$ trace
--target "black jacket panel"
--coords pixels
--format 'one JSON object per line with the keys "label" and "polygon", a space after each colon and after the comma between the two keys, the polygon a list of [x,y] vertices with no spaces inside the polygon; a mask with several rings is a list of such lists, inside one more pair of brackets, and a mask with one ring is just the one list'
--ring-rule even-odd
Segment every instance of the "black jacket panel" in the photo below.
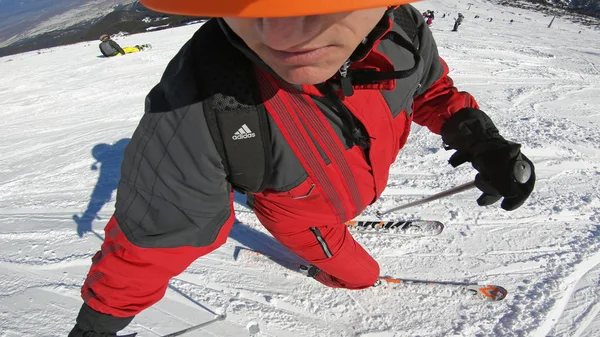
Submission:
{"label": "black jacket panel", "polygon": [[[424,21],[422,16],[413,6],[402,6],[399,10],[404,10],[409,11],[411,16],[418,26],[418,33],[416,38],[414,44],[418,46],[421,61],[419,69],[412,75],[407,78],[396,80],[396,89],[392,91],[381,91],[391,110],[395,118],[401,111],[405,110],[409,115],[412,114],[412,102],[413,98],[425,92],[435,82],[443,75],[443,67],[440,61],[436,45],[434,39],[430,30]],[[379,45],[377,50],[381,52],[391,60],[396,70],[401,70],[408,69],[414,66],[414,62],[410,53],[406,49],[400,48],[394,43],[388,40],[384,40]],[[393,23],[393,30],[401,34],[407,41],[409,38],[400,28],[397,23]]]}
{"label": "black jacket panel", "polygon": [[204,246],[213,242],[220,228],[230,216],[230,187],[226,179],[222,163],[208,130],[203,112],[203,97],[199,96],[197,82],[193,71],[191,50],[189,42],[169,65],[161,82],[148,94],[145,114],[125,150],[117,196],[115,216],[123,232],[131,242],[140,247],[175,247],[183,245]]}

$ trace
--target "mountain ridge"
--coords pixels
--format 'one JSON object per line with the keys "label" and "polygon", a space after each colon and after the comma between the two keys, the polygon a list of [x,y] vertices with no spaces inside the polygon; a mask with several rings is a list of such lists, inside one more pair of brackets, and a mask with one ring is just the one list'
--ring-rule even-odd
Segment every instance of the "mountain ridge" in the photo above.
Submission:
{"label": "mountain ridge", "polygon": [[90,18],[80,21],[71,21],[66,28],[45,30],[41,29],[39,34],[25,37],[0,49],[0,57],[36,50],[86,41],[93,41],[103,34],[132,34],[155,30],[181,26],[207,18],[166,14],[153,11],[145,7],[138,1],[121,0],[121,3],[115,6],[107,13],[94,18]]}
{"label": "mountain ridge", "polygon": [[[40,14],[39,18],[42,22],[25,30],[0,43],[0,57],[30,51],[86,41],[96,40],[101,34],[133,34],[155,29],[164,29],[183,25],[206,18],[189,16],[169,15],[149,10],[136,0],[88,0],[84,4],[57,14],[53,11],[45,14]],[[494,0],[503,6],[518,7],[542,12],[548,15],[565,16],[570,20],[585,25],[600,28],[600,6],[596,0]],[[0,16],[0,32],[7,31],[4,27],[19,18],[19,8],[14,3],[0,0],[0,4],[4,7],[5,14]],[[75,0],[51,0],[57,7],[61,8]],[[47,2],[22,0],[18,3],[40,6]],[[29,19],[16,25],[30,26]],[[89,13],[99,13],[93,16]]]}

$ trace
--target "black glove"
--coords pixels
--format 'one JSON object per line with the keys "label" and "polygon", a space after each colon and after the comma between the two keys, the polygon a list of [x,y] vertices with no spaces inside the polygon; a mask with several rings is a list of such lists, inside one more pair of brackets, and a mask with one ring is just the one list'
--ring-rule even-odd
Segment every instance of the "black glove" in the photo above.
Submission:
{"label": "black glove", "polygon": [[504,139],[489,117],[482,111],[472,108],[464,108],[453,115],[442,127],[441,131],[442,137],[447,149],[458,150],[450,158],[449,163],[454,167],[469,161],[478,172],[475,179],[476,187],[483,192],[477,201],[480,206],[492,205],[504,196],[501,207],[506,210],[513,210],[521,206],[532,192],[535,182],[534,164],[520,151],[521,145]]}
{"label": "black glove", "polygon": [[[94,310],[86,304],[84,303],[79,312],[76,325],[69,334],[68,337],[115,337],[117,336],[116,332],[121,330],[127,326],[132,321],[134,317],[124,317],[126,318],[117,317],[101,313]],[[133,337],[137,335],[134,333],[120,337]]]}

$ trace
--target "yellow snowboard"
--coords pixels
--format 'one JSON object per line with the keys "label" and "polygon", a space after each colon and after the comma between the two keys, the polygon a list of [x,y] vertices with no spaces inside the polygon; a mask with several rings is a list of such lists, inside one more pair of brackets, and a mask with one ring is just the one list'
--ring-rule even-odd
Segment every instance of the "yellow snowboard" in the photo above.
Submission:
{"label": "yellow snowboard", "polygon": [[[152,48],[150,44],[146,44],[142,45],[138,45],[130,47],[124,47],[122,48],[125,53],[125,54],[129,54],[138,52],[150,49]],[[115,56],[121,56],[124,54],[119,53]]]}

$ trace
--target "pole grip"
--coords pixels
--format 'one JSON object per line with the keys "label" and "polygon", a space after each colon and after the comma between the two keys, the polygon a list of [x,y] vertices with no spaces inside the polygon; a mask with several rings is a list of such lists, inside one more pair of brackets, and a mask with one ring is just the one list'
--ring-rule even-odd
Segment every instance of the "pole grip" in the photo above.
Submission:
{"label": "pole grip", "polygon": [[530,164],[526,161],[524,160],[516,160],[513,169],[513,174],[515,181],[516,181],[521,184],[525,184],[530,179],[532,172],[532,168]]}

